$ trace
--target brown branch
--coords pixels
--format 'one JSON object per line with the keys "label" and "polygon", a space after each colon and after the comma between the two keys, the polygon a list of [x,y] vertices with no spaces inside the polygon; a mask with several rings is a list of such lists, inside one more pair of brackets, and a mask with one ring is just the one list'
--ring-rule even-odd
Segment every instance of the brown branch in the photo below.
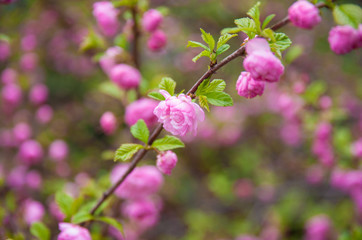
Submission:
{"label": "brown branch", "polygon": [[[120,179],[107,190],[98,201],[96,205],[91,210],[90,214],[93,215],[96,211],[114,192],[125,180],[130,173],[134,170],[137,165],[147,153],[147,149],[141,149],[135,156],[129,167],[126,172],[122,175]],[[215,65],[202,75],[199,80],[195,83],[187,93],[188,94],[194,94],[201,83],[206,79],[212,76],[218,70],[236,58],[245,54],[245,46],[242,46],[231,54],[225,58],[219,63]],[[151,145],[156,139],[161,132],[162,132],[163,126],[162,124],[158,124],[156,128],[152,132],[147,145]],[[275,31],[289,23],[288,16],[282,20],[271,27],[271,29]],[[323,3],[315,5],[319,8],[328,7]]]}

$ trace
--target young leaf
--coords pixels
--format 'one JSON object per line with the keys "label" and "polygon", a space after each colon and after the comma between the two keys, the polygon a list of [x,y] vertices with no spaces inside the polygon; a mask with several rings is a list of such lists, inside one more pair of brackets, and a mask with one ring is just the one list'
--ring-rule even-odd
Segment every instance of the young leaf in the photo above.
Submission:
{"label": "young leaf", "polygon": [[160,139],[157,139],[152,145],[152,147],[154,147],[161,151],[164,151],[173,149],[180,148],[184,147],[184,143],[178,138],[173,136],[167,135],[166,136]]}
{"label": "young leaf", "polygon": [[72,218],[72,223],[77,224],[88,221],[93,219],[93,217],[89,212],[83,211],[79,211],[79,212],[75,214]]}
{"label": "young leaf", "polygon": [[199,47],[203,48],[208,51],[210,51],[210,49],[206,46],[203,44],[199,42],[193,41],[188,41],[188,43],[187,47]]}
{"label": "young leaf", "polygon": [[134,125],[132,125],[130,129],[133,136],[137,139],[138,139],[147,144],[149,136],[149,130],[144,120],[143,119],[139,119]]}
{"label": "young leaf", "polygon": [[239,32],[242,30],[238,27],[235,27],[231,28],[224,28],[221,32],[220,34],[222,35],[227,34],[234,34]]}
{"label": "young leaf", "polygon": [[114,218],[106,217],[102,216],[104,217],[99,217],[95,218],[95,220],[103,222],[108,224],[112,226],[118,230],[123,234],[123,228],[122,224],[115,219]]}
{"label": "young leaf", "polygon": [[67,218],[70,218],[73,213],[72,210],[72,205],[74,201],[74,199],[70,196],[64,193],[64,192],[58,191],[55,196],[55,200],[60,209],[62,213],[66,215]]}
{"label": "young leaf", "polygon": [[39,222],[36,222],[32,224],[30,230],[31,234],[36,237],[40,240],[49,240],[50,238],[50,231],[43,223]]}
{"label": "young leaf", "polygon": [[217,50],[225,44],[232,38],[238,35],[236,34],[230,34],[226,33],[226,34],[221,35],[219,39],[218,38],[217,46]]}
{"label": "young leaf", "polygon": [[230,45],[229,44],[225,44],[223,45],[219,48],[217,49],[216,54],[219,55],[223,53],[229,49],[230,47]]}
{"label": "young leaf", "polygon": [[225,89],[226,85],[225,81],[221,79],[214,79],[210,84],[207,89],[207,92],[221,92]]}
{"label": "young leaf", "polygon": [[200,58],[204,56],[209,57],[210,57],[210,52],[205,50],[203,51],[192,59],[193,62],[195,62]]}
{"label": "young leaf", "polygon": [[273,42],[277,41],[276,40],[274,36],[274,31],[269,28],[267,28],[263,30],[261,35],[264,37],[265,37],[269,39]]}
{"label": "young leaf", "polygon": [[205,94],[209,103],[216,106],[231,106],[233,105],[233,101],[231,97],[231,96],[224,92],[210,92]]}
{"label": "young leaf", "polygon": [[126,161],[132,158],[135,153],[139,150],[143,148],[143,146],[139,144],[122,144],[117,150],[115,156],[115,161]]}
{"label": "young leaf", "polygon": [[211,34],[210,33],[206,33],[203,29],[200,28],[200,29],[202,33],[202,35],[201,35],[203,40],[208,44],[210,51],[210,52],[214,50],[215,45],[215,41]]}
{"label": "young leaf", "polygon": [[266,27],[275,16],[275,14],[270,14],[272,15],[267,16],[264,21],[262,25],[262,29],[265,29]]}
{"label": "young leaf", "polygon": [[176,83],[173,79],[166,77],[164,79],[163,77],[159,85],[159,87],[160,89],[165,90],[172,96],[174,95],[175,87],[176,89]]}
{"label": "young leaf", "polygon": [[256,34],[258,31],[255,24],[254,20],[251,19],[247,17],[243,18],[237,19],[234,21],[237,26],[238,26],[240,30],[247,34],[250,38],[253,38]]}
{"label": "young leaf", "polygon": [[251,17],[255,22],[257,29],[260,29],[260,9],[259,11],[260,2],[257,2],[247,13],[247,15]]}
{"label": "young leaf", "polygon": [[333,15],[336,23],[340,25],[350,25],[355,28],[358,28],[359,25],[362,21],[362,8],[355,4],[342,4],[340,5],[336,5],[333,10]]}
{"label": "young leaf", "polygon": [[200,95],[199,98],[199,102],[201,107],[205,108],[208,112],[210,111],[208,103],[207,98],[206,96]]}
{"label": "young leaf", "polygon": [[291,44],[292,43],[288,36],[286,34],[282,33],[274,33],[275,42],[272,42],[270,45],[271,49],[276,52],[279,51],[283,51],[287,49]]}
{"label": "young leaf", "polygon": [[152,92],[148,94],[149,97],[154,99],[157,100],[161,101],[165,100],[165,98],[161,93],[157,92]]}
{"label": "young leaf", "polygon": [[196,96],[202,95],[204,93],[210,82],[210,79],[205,79],[199,86],[196,91],[196,93],[195,91]]}

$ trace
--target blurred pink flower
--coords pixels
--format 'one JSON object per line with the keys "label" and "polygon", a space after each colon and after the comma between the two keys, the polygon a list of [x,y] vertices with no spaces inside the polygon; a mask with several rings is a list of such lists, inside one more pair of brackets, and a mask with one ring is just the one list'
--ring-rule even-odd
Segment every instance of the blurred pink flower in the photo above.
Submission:
{"label": "blurred pink flower", "polygon": [[298,27],[306,29],[311,29],[318,24],[321,20],[321,18],[319,14],[319,9],[313,4],[305,0],[299,0],[291,5],[288,10],[288,17],[292,24]]}
{"label": "blurred pink flower", "polygon": [[178,160],[177,156],[174,152],[170,151],[167,151],[157,155],[157,166],[159,170],[163,173],[170,176],[172,171],[176,165]]}
{"label": "blurred pink flower", "polygon": [[27,140],[20,145],[19,150],[19,156],[21,160],[25,163],[30,165],[33,164],[39,163],[42,160],[43,156],[43,151],[42,147],[37,141],[33,140]]}
{"label": "blurred pink flower", "polygon": [[111,80],[121,88],[128,90],[133,88],[137,88],[139,85],[141,81],[142,77],[140,71],[135,68],[129,65],[125,64],[118,64],[111,69],[110,76]]}
{"label": "blurred pink flower", "polygon": [[149,10],[145,12],[142,18],[142,25],[145,30],[149,32],[152,32],[159,28],[159,27],[163,20],[163,16],[162,15],[158,10],[154,9],[149,9]]}
{"label": "blurred pink flower", "polygon": [[40,202],[29,199],[27,200],[26,200],[23,206],[24,206],[24,219],[27,224],[30,225],[35,222],[40,221],[41,221],[45,212],[43,205]]}
{"label": "blurred pink flower", "polygon": [[81,227],[78,225],[67,223],[62,222],[64,223],[59,223],[60,234],[58,235],[57,240],[91,240],[91,236],[88,230],[88,229]]}
{"label": "blurred pink flower", "polygon": [[53,109],[48,105],[43,105],[39,107],[36,112],[36,118],[39,123],[45,124],[49,122],[50,122],[53,117]]}
{"label": "blurred pink flower", "polygon": [[150,50],[155,52],[159,51],[165,47],[167,43],[167,37],[165,33],[161,30],[155,30],[157,31],[153,32],[147,42],[147,45]]}
{"label": "blurred pink flower", "polygon": [[102,129],[106,135],[110,135],[114,133],[117,128],[117,120],[115,116],[112,112],[106,112],[101,116],[100,120],[100,124]]}
{"label": "blurred pink flower", "polygon": [[42,84],[35,84],[31,89],[29,95],[29,99],[34,105],[38,105],[42,104],[46,102],[48,98],[48,89],[46,85]]}
{"label": "blurred pink flower", "polygon": [[119,28],[119,23],[118,18],[119,10],[114,7],[112,3],[112,2],[105,1],[101,1],[99,2],[95,2],[93,5],[93,14],[97,21],[98,25],[102,31],[106,36],[114,36],[117,32]]}
{"label": "blurred pink flower", "polygon": [[148,127],[150,127],[156,123],[157,122],[157,118],[155,114],[153,113],[158,104],[158,102],[154,100],[145,98],[144,98],[137,100],[132,103],[126,107],[125,117],[125,121],[129,127],[136,123],[139,119],[143,119]]}
{"label": "blurred pink flower", "polygon": [[54,140],[49,147],[49,155],[52,160],[57,161],[63,161],[68,155],[69,150],[66,142],[62,140]]}

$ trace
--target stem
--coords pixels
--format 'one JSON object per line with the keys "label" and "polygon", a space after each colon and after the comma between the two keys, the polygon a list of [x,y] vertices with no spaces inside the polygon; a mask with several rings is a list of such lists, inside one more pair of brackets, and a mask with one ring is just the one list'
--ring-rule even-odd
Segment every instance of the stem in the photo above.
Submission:
{"label": "stem", "polygon": [[[126,172],[122,175],[120,179],[110,187],[107,191],[103,193],[102,197],[98,200],[97,204],[96,204],[89,213],[93,216],[97,209],[101,206],[103,202],[107,200],[114,192],[125,180],[128,176],[135,168],[137,165],[147,153],[147,149],[141,149],[135,156],[129,167]],[[206,79],[212,76],[218,70],[224,66],[228,63],[240,56],[242,56],[246,54],[245,48],[245,44],[225,58],[219,63],[210,68],[208,71],[203,74],[200,78],[191,88],[185,95],[194,94],[201,83]],[[151,134],[147,145],[151,145],[156,139],[161,132],[163,128],[163,124],[159,123],[156,127]],[[289,23],[288,16],[282,20],[271,27],[271,29],[275,31],[282,27],[283,27]],[[323,3],[318,3],[320,4],[316,4],[316,7],[320,8],[327,7],[327,5]]]}
{"label": "stem", "polygon": [[140,69],[140,65],[139,50],[139,42],[140,32],[138,28],[137,11],[137,6],[135,6],[131,8],[131,9],[133,24],[132,30],[133,32],[133,43],[132,54],[134,63],[136,68],[139,69]]}

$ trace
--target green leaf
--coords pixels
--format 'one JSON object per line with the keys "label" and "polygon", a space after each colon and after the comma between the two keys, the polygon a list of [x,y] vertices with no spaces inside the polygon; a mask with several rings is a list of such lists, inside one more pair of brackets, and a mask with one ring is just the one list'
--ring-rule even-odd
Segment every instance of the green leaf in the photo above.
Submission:
{"label": "green leaf", "polygon": [[93,217],[89,212],[83,211],[81,211],[77,213],[72,217],[72,223],[77,224],[84,222],[89,221],[93,219]]}
{"label": "green leaf", "polygon": [[238,27],[234,27],[232,28],[225,28],[221,31],[221,35],[228,34],[234,34],[239,32],[242,30]]}
{"label": "green leaf", "polygon": [[230,45],[229,44],[225,44],[223,45],[219,48],[217,49],[216,54],[219,55],[223,53],[229,49],[230,47]]}
{"label": "green leaf", "polygon": [[7,35],[3,34],[0,33],[0,41],[4,41],[8,43],[10,43],[10,39]]}
{"label": "green leaf", "polygon": [[221,79],[215,79],[211,82],[211,84],[209,80],[205,80],[201,83],[196,92],[196,94],[197,96],[202,95],[209,92],[221,92],[225,89],[226,85],[225,81]]}
{"label": "green leaf", "polygon": [[272,51],[275,52],[280,52],[285,50],[290,46],[292,42],[286,34],[282,33],[274,33],[275,42],[272,42],[270,45]]}
{"label": "green leaf", "polygon": [[334,19],[337,24],[342,25],[350,25],[355,28],[357,29],[359,25],[362,21],[362,8],[355,4],[342,4],[334,7],[333,12]]}
{"label": "green leaf", "polygon": [[115,219],[114,218],[106,217],[102,216],[104,217],[99,217],[95,218],[96,221],[100,221],[108,224],[112,226],[118,230],[123,234],[123,227],[121,223]]}
{"label": "green leaf", "polygon": [[201,95],[206,92],[207,87],[209,86],[210,80],[211,79],[205,79],[198,87],[195,93],[196,97],[197,96]]}
{"label": "green leaf", "polygon": [[109,96],[113,97],[117,99],[121,99],[124,95],[124,91],[123,91],[112,82],[110,81],[105,81],[98,85],[97,90],[98,90],[103,93]]}
{"label": "green leaf", "polygon": [[275,14],[270,14],[272,15],[267,16],[264,21],[262,25],[262,29],[265,29],[266,27],[275,16]]}
{"label": "green leaf", "polygon": [[73,213],[72,211],[72,207],[74,200],[72,197],[61,191],[58,191],[55,196],[55,200],[60,209],[62,213],[66,215],[66,218],[70,218]]}
{"label": "green leaf", "polygon": [[206,33],[203,29],[200,28],[200,30],[202,33],[201,38],[202,36],[202,38],[205,42],[206,43],[208,44],[210,51],[210,52],[214,50],[215,45],[215,41],[211,34],[210,33]]}
{"label": "green leaf", "polygon": [[88,35],[84,38],[80,45],[80,51],[83,52],[93,49],[102,49],[104,48],[106,44],[105,41],[102,36],[96,33],[92,30],[90,30]]}
{"label": "green leaf", "polygon": [[209,112],[210,111],[208,103],[207,98],[206,96],[201,95],[197,98],[199,99],[200,106],[204,108]]}
{"label": "green leaf", "polygon": [[166,136],[153,142],[152,147],[154,147],[161,151],[164,151],[173,149],[180,148],[184,147],[184,143],[178,138],[173,136],[167,135]]}
{"label": "green leaf", "polygon": [[124,6],[130,7],[134,6],[137,2],[137,0],[113,0],[112,3],[115,8],[118,8]]}
{"label": "green leaf", "polygon": [[203,51],[192,59],[193,62],[195,62],[199,59],[204,56],[209,57],[210,57],[210,52],[205,50]]}
{"label": "green leaf", "polygon": [[232,38],[237,36],[237,34],[230,34],[226,33],[226,34],[221,35],[218,40],[217,45],[217,50],[225,44]]}
{"label": "green leaf", "polygon": [[122,33],[120,34],[118,34],[114,39],[114,45],[117,46],[118,46],[124,49],[128,49],[129,47],[129,42],[128,42],[126,34]]}
{"label": "green leaf", "polygon": [[165,100],[165,98],[161,93],[157,92],[152,92],[148,94],[149,97],[154,99],[157,100],[161,101]]}
{"label": "green leaf", "polygon": [[274,36],[274,31],[269,28],[267,28],[263,30],[261,35],[264,37],[269,39],[273,42],[277,41],[276,40]]}
{"label": "green leaf", "polygon": [[286,63],[290,64],[291,63],[295,60],[303,53],[304,49],[302,45],[293,45],[287,52],[284,58]]}
{"label": "green leaf", "polygon": [[143,146],[139,144],[122,144],[117,150],[115,156],[115,161],[126,161],[132,158],[134,154],[144,147]]}
{"label": "green leaf", "polygon": [[237,19],[233,22],[239,27],[239,29],[245,33],[251,38],[255,37],[256,33],[258,32],[256,26],[255,22],[254,20],[247,17],[243,18]]}
{"label": "green leaf", "polygon": [[233,101],[231,97],[231,96],[224,92],[210,92],[205,94],[209,103],[216,106],[231,106],[233,105]]}
{"label": "green leaf", "polygon": [[143,119],[139,119],[134,125],[132,125],[130,129],[133,136],[137,139],[138,139],[147,144],[149,136],[149,130],[144,120]]}
{"label": "green leaf", "polygon": [[247,13],[247,15],[251,17],[255,22],[257,29],[261,28],[260,27],[260,10],[259,8],[261,3],[259,2],[257,2]]}
{"label": "green leaf", "polygon": [[188,41],[188,43],[187,47],[199,47],[203,48],[208,51],[210,51],[210,49],[206,46],[203,44],[199,42],[193,41]]}
{"label": "green leaf", "polygon": [[159,85],[159,87],[160,89],[165,90],[172,96],[174,95],[174,93],[176,86],[176,82],[172,79],[168,77],[164,77],[164,79],[163,77]]}
{"label": "green leaf", "polygon": [[40,240],[49,240],[50,238],[50,231],[43,223],[39,222],[36,222],[32,224],[30,230],[31,234],[36,237]]}

